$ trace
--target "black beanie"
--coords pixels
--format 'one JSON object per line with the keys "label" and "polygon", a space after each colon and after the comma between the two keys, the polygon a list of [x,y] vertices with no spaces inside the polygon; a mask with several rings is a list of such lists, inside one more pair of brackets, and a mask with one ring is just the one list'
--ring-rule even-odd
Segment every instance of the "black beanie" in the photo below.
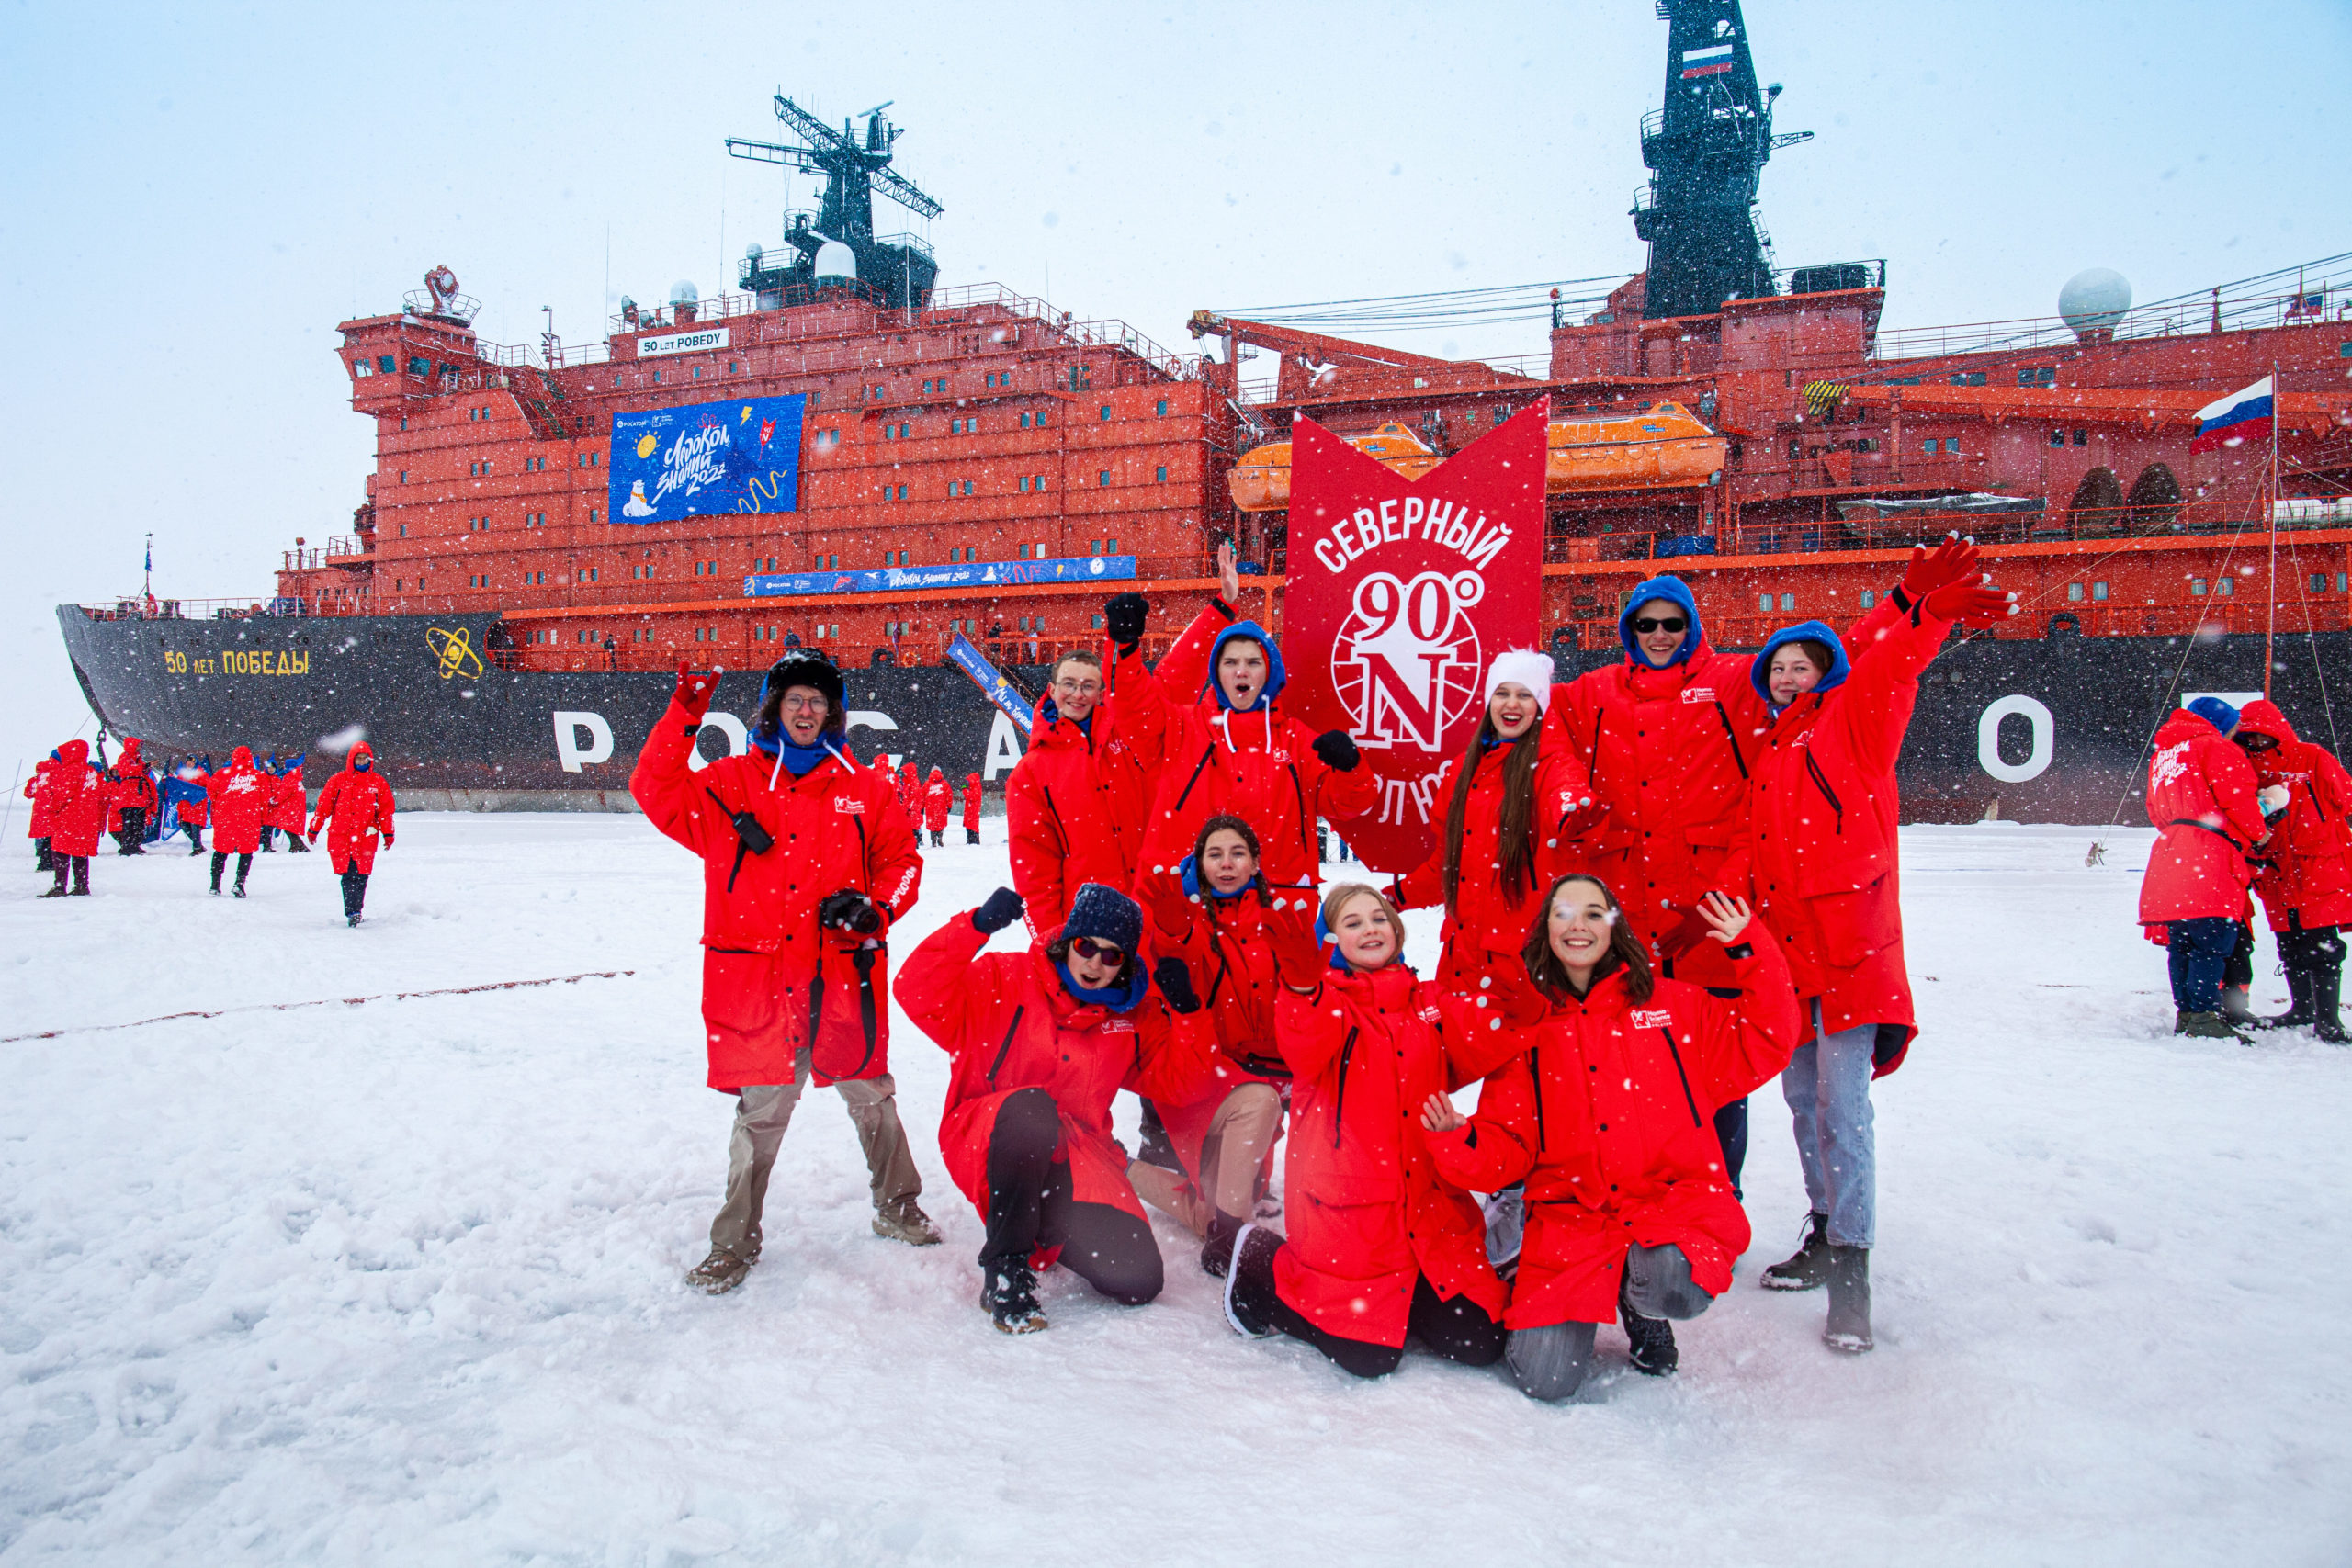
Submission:
{"label": "black beanie", "polygon": [[1083,936],[1112,944],[1131,957],[1137,953],[1141,934],[1141,910],[1136,903],[1110,886],[1090,882],[1080,886],[1070,905],[1069,916],[1059,934],[1064,941]]}

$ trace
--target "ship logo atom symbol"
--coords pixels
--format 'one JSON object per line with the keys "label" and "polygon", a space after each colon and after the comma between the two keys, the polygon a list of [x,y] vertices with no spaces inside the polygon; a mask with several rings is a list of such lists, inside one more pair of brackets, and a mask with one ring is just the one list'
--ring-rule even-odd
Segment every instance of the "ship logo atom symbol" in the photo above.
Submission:
{"label": "ship logo atom symbol", "polygon": [[471,647],[469,629],[462,626],[453,630],[434,626],[427,629],[427,640],[437,660],[441,679],[447,680],[457,676],[480,677],[485,671],[479,656]]}

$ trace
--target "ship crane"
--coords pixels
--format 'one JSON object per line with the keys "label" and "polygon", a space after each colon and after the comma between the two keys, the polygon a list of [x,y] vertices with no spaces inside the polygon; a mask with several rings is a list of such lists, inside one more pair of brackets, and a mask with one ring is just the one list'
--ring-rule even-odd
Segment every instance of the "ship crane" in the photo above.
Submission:
{"label": "ship crane", "polygon": [[912,234],[876,237],[872,199],[877,192],[926,220],[944,211],[940,202],[890,167],[896,141],[905,131],[883,118],[889,100],[865,112],[865,134],[857,134],[853,115],[836,130],[779,93],[774,96],[774,113],[802,142],[795,145],[729,137],[724,144],[731,156],[821,174],[828,180],[818,214],[795,213],[785,235],[789,262],[752,251],[741,266],[741,280],[766,310],[808,300],[821,288],[852,288],[890,309],[917,309],[926,303],[938,268],[929,246]]}
{"label": "ship crane", "polygon": [[1527,379],[1477,363],[1435,357],[1199,310],[1187,321],[1193,338],[1219,337],[1227,341],[1227,366],[1238,366],[1240,346],[1249,345],[1275,353],[1280,363],[1275,402],[1293,403],[1404,386],[1460,390],[1527,384]]}

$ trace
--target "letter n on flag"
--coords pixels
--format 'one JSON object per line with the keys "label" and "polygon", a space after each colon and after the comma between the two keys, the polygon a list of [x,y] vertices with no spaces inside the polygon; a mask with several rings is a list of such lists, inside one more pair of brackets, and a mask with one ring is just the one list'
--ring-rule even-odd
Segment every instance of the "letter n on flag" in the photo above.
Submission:
{"label": "letter n on flag", "polygon": [[1497,653],[1538,646],[1541,615],[1547,400],[1539,400],[1416,480],[1408,480],[1306,417],[1295,421],[1283,643],[1289,681],[1283,703],[1313,730],[1344,728],[1381,785],[1379,801],[1367,816],[1334,824],[1364,863],[1375,870],[1398,874],[1417,867],[1437,845],[1445,812],[1440,772],[1472,742],[1483,709],[1485,671]]}

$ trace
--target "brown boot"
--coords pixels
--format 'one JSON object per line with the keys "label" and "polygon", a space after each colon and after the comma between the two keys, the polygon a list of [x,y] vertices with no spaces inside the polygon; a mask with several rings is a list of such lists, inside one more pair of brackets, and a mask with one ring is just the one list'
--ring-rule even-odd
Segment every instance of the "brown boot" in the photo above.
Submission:
{"label": "brown boot", "polygon": [[707,1294],[716,1295],[730,1292],[743,1281],[752,1262],[721,1247],[714,1247],[707,1257],[685,1276],[686,1282]]}
{"label": "brown boot", "polygon": [[915,1198],[909,1196],[878,1207],[872,1222],[872,1229],[877,1235],[916,1246],[937,1245],[943,1240],[933,1224],[920,1207]]}

